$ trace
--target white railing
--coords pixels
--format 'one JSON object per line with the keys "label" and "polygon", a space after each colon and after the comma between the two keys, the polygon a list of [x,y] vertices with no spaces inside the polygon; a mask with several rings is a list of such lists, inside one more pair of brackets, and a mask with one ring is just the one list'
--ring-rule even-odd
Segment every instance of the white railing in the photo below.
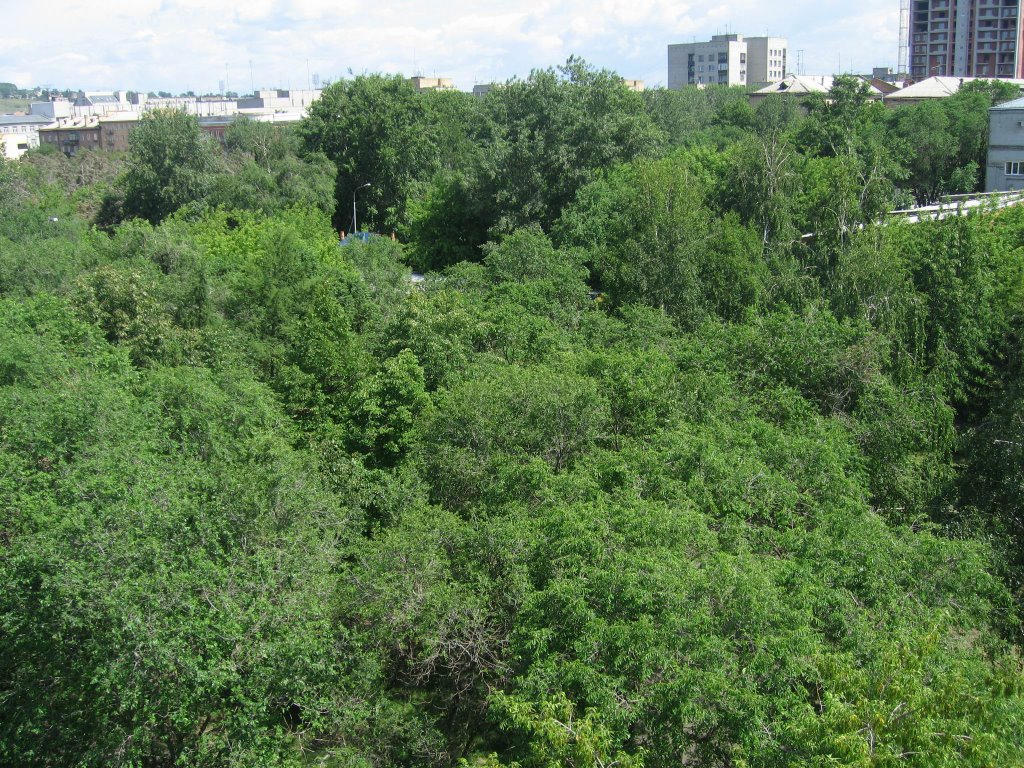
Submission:
{"label": "white railing", "polygon": [[950,195],[941,197],[938,203],[906,209],[892,211],[887,214],[887,218],[900,218],[915,223],[922,221],[935,221],[954,216],[962,216],[975,211],[984,210],[996,210],[1024,203],[1024,190],[1014,190],[1012,191]]}

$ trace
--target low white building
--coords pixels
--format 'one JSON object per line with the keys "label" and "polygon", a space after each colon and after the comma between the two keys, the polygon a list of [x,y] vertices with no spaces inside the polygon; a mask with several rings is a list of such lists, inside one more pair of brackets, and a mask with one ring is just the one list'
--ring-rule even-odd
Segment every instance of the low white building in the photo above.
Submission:
{"label": "low white building", "polygon": [[48,118],[52,121],[71,117],[73,106],[71,102],[64,98],[60,97],[41,102],[32,102],[30,106],[30,114]]}
{"label": "low white building", "polygon": [[77,117],[104,116],[109,113],[122,112],[131,108],[125,92],[83,92],[74,102],[72,109],[73,115]]}
{"label": "low white building", "polygon": [[10,159],[17,159],[30,149],[37,148],[40,142],[39,135],[39,130],[55,124],[54,120],[38,115],[0,115],[0,135],[2,139],[4,156]]}
{"label": "low white building", "polygon": [[257,110],[264,112],[287,111],[304,111],[321,97],[322,91],[317,89],[309,90],[281,90],[271,89],[258,91],[253,96],[240,98],[236,102],[238,111]]}

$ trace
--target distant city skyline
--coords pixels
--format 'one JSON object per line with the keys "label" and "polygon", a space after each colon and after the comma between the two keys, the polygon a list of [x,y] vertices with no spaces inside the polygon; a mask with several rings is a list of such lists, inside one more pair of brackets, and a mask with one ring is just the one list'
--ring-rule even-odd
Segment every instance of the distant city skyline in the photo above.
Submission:
{"label": "distant city skyline", "polygon": [[306,88],[315,73],[324,81],[366,72],[437,75],[452,78],[462,91],[476,84],[527,76],[532,69],[559,65],[571,54],[626,77],[644,79],[649,87],[667,84],[666,46],[729,32],[753,36],[769,34],[789,38],[791,71],[797,67],[797,52],[803,50],[804,71],[820,75],[844,71],[869,72],[873,66],[895,66],[899,41],[899,0],[867,0],[861,3],[796,1],[784,5],[740,0],[712,5],[665,0],[527,1],[512,9],[503,2],[368,3],[361,0],[144,0],[105,0],[102,7],[84,0],[62,0],[44,11],[29,4],[13,4],[3,10],[3,30],[0,34],[0,79],[25,88],[39,85],[90,90],[131,89],[178,92],[217,93],[223,80],[227,89],[244,93],[255,88]]}

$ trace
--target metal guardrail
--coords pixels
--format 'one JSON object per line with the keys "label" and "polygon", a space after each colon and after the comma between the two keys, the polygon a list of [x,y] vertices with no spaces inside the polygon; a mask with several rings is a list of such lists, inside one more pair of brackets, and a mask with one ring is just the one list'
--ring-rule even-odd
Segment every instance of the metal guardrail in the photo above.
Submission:
{"label": "metal guardrail", "polygon": [[973,211],[986,210],[996,210],[1008,207],[1024,202],[1024,189],[1004,192],[980,193],[960,195],[949,195],[942,197],[938,203],[907,209],[900,209],[886,213],[886,218],[902,218],[915,222],[928,220],[939,220],[952,216],[963,216]]}
{"label": "metal guardrail", "polygon": [[[911,223],[918,223],[924,221],[937,221],[953,216],[962,216],[977,211],[994,211],[1024,203],[1024,190],[1015,190],[1011,191],[952,195],[942,196],[939,203],[915,208],[894,210],[885,214],[880,222],[875,222],[882,224],[892,220],[902,220]],[[815,232],[803,234],[800,238],[801,241],[813,240],[816,236]],[[860,231],[866,225],[858,224],[853,228]]]}

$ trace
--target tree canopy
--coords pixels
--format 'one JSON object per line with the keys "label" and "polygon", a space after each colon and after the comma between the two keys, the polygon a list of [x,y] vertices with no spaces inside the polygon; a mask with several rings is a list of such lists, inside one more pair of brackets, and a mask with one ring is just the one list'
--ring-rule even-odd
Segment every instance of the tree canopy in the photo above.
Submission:
{"label": "tree canopy", "polygon": [[[297,132],[239,120],[217,146],[184,114],[156,112],[137,129],[129,155],[66,158],[34,152],[0,170],[0,765],[27,766],[538,767],[1013,766],[1024,752],[1024,668],[1022,664],[1024,209],[1014,207],[913,224],[880,219],[892,204],[976,185],[977,122],[1001,89],[976,85],[955,102],[889,114],[848,80],[804,111],[774,98],[752,110],[734,89],[634,94],[615,76],[575,60],[474,96],[416,92],[401,78],[365,75],[331,86]],[[352,193],[366,179],[359,218],[386,235],[339,242]]]}

